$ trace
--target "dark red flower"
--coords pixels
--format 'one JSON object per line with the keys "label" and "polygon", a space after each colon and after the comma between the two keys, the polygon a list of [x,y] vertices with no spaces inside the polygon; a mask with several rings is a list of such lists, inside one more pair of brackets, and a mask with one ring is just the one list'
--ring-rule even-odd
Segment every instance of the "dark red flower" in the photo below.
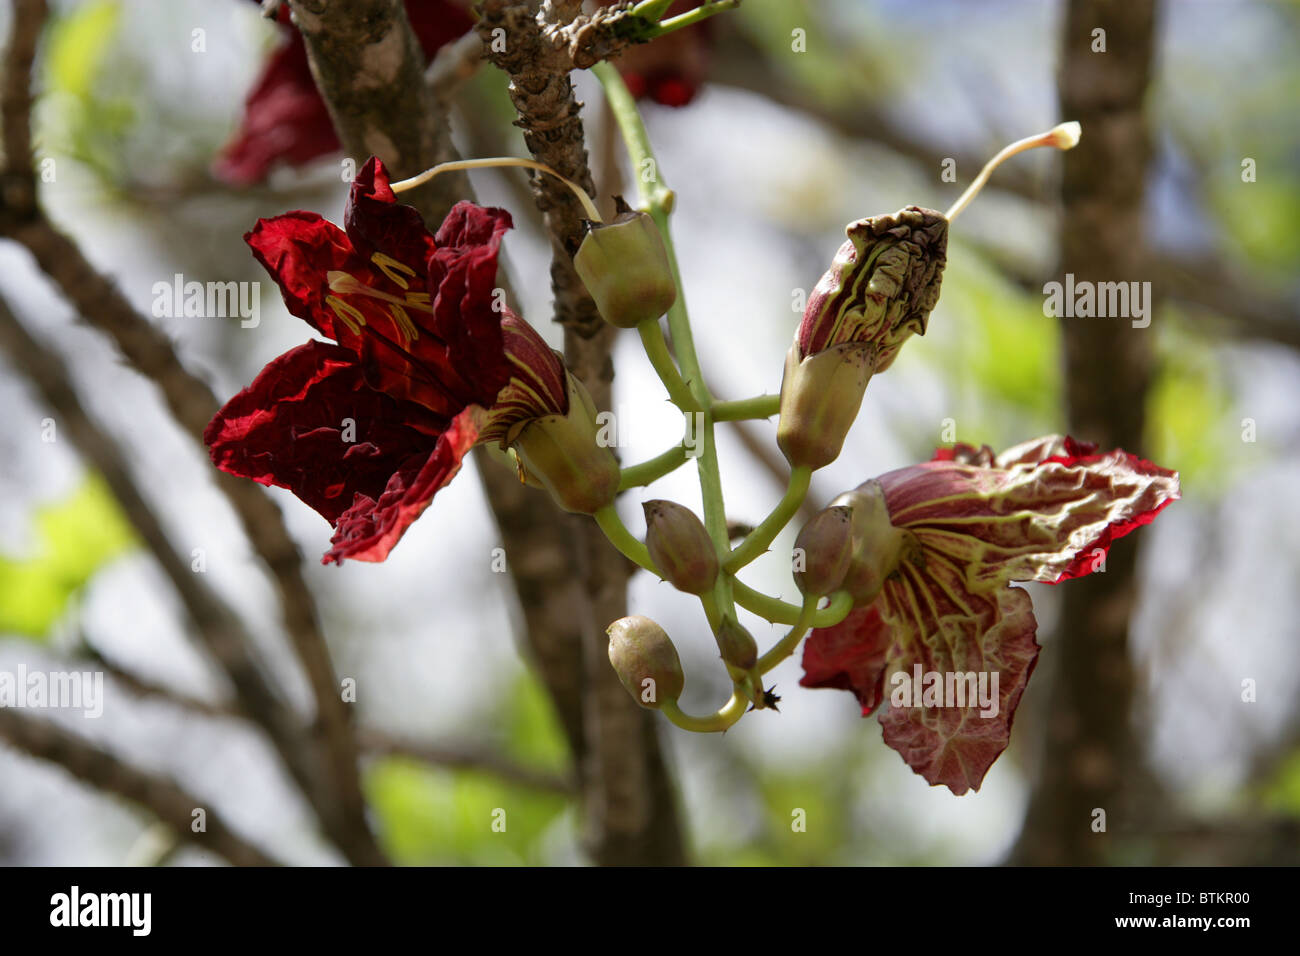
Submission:
{"label": "dark red flower", "polygon": [[[278,21],[286,34],[247,97],[241,126],[214,163],[214,172],[223,181],[244,186],[262,181],[276,163],[298,166],[341,149],[326,106],[318,92],[310,72],[304,40],[291,24],[288,4],[281,7]],[[406,0],[407,15],[427,58],[431,59],[438,49],[462,35],[473,26],[465,7],[451,0]]]}
{"label": "dark red flower", "polygon": [[[1098,455],[1094,446],[1054,435],[1012,448],[1001,455],[963,445],[939,451],[931,462],[890,472],[858,490],[882,495],[892,524],[904,542],[895,568],[873,599],[833,627],[813,631],[804,648],[802,685],[853,691],[866,717],[885,701],[880,717],[885,741],[931,784],[945,784],[957,795],[978,788],[990,766],[1007,745],[1014,713],[1037,658],[1036,624],[1028,594],[1011,581],[1058,582],[1100,569],[1110,543],[1149,521],[1180,494],[1177,475],[1119,450]],[[945,687],[972,691],[972,685],[956,675],[987,675],[986,707],[970,699],[910,699],[934,674]]]}
{"label": "dark red flower", "polygon": [[383,560],[405,530],[455,474],[469,448],[508,424],[567,411],[566,371],[556,354],[511,310],[494,308],[498,248],[511,219],[507,212],[461,201],[433,236],[412,207],[397,204],[381,163],[371,158],[352,185],[343,230],[314,213],[299,211],[260,221],[245,237],[256,257],[277,280],[288,309],[334,343],[311,341],[275,359],[218,413],[204,433],[213,462],[224,471],[289,489],[334,525],[333,546],[323,561]]}

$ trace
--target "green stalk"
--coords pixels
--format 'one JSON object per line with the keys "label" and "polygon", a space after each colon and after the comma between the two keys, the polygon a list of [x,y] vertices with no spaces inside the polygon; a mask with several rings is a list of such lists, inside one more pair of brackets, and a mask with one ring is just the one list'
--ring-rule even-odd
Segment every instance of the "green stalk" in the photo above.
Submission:
{"label": "green stalk", "polygon": [[[693,339],[679,267],[667,217],[675,195],[663,182],[643,123],[634,100],[616,69],[606,61],[592,68],[603,88],[612,113],[618,125],[638,179],[643,200],[663,239],[678,295],[667,316],[681,374],[699,407],[701,452],[696,461],[702,496],[705,526],[717,551],[720,562],[725,562],[731,552],[714,435],[713,401],[703,377]],[[730,574],[720,574],[713,590],[718,614],[734,613]]]}
{"label": "green stalk", "polygon": [[780,395],[765,395],[746,399],[715,402],[712,408],[714,422],[735,421],[769,418],[779,412]]}
{"label": "green stalk", "polygon": [[778,504],[763,522],[748,535],[739,547],[734,550],[724,564],[725,571],[733,574],[765,552],[780,531],[784,529],[801,507],[809,489],[812,471],[810,467],[800,466],[792,469],[787,490]]}
{"label": "green stalk", "polygon": [[683,379],[671,357],[658,319],[642,321],[637,327],[645,351],[655,371],[667,390],[670,398],[683,412],[695,412],[701,410],[700,402]]}
{"label": "green stalk", "polygon": [[756,667],[759,674],[766,674],[794,653],[802,639],[813,624],[816,615],[819,597],[806,597],[802,606],[799,617],[785,637],[759,658]]}
{"label": "green stalk", "polygon": [[633,536],[623,523],[613,504],[609,505],[594,513],[593,517],[610,542],[623,554],[639,566],[657,576],[662,577],[655,565],[644,543]]}
{"label": "green stalk", "polygon": [[644,462],[622,468],[619,491],[624,491],[631,488],[645,486],[669,474],[687,461],[685,445],[679,444]]}
{"label": "green stalk", "polygon": [[[772,597],[747,586],[741,580],[733,578],[734,599],[740,606],[773,623],[793,625],[798,622],[802,613],[802,607]],[[817,611],[811,626],[815,628],[829,627],[841,622],[852,609],[852,598],[845,592],[836,592],[828,606]]]}
{"label": "green stalk", "polygon": [[725,706],[717,712],[706,717],[694,717],[683,712],[679,707],[675,699],[667,699],[661,702],[660,708],[672,723],[686,730],[699,733],[724,732],[732,726],[743,716],[750,701],[737,690]]}

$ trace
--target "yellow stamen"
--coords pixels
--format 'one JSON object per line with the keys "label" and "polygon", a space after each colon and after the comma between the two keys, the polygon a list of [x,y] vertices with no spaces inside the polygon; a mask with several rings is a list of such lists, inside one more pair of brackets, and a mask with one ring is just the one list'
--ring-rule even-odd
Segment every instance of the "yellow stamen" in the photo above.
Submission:
{"label": "yellow stamen", "polygon": [[366,325],[366,320],[363,314],[354,307],[335,296],[327,296],[326,301],[337,317],[355,334],[360,335],[361,327]]}
{"label": "yellow stamen", "polygon": [[326,274],[330,290],[340,294],[353,294],[362,295],[399,306],[415,308],[422,311],[432,312],[432,307],[421,299],[428,300],[428,293],[415,293],[407,292],[402,298],[367,285],[361,282],[347,272],[331,270]]}
{"label": "yellow stamen", "polygon": [[412,277],[416,275],[415,270],[405,264],[382,253],[377,252],[372,255],[371,260],[383,273],[389,279],[404,290],[409,288],[409,281],[399,273]]}
{"label": "yellow stamen", "polygon": [[390,304],[389,308],[396,324],[404,339],[403,345],[408,345],[420,335],[418,329],[402,306],[395,304]]}

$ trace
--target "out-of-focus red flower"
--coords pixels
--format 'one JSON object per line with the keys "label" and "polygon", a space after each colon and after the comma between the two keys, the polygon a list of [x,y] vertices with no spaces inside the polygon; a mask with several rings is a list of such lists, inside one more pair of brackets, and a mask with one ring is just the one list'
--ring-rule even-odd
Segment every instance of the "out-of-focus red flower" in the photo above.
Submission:
{"label": "out-of-focus red flower", "polygon": [[558,357],[525,322],[506,308],[494,309],[498,248],[511,219],[506,211],[459,202],[432,236],[413,207],[397,204],[381,162],[371,158],[352,184],[343,230],[314,213],[299,211],[260,221],[245,237],[256,257],[276,279],[289,310],[333,342],[311,341],[276,358],[214,417],[204,434],[213,462],[225,472],[289,489],[334,525],[333,546],[322,561],[383,560],[408,527],[459,469],[464,454],[477,442],[500,435],[519,422],[568,411],[567,373]]}
{"label": "out-of-focus red flower", "polygon": [[[1007,746],[1014,713],[1037,658],[1036,624],[1027,592],[1009,585],[1014,581],[1060,582],[1099,569],[1112,542],[1148,522],[1180,494],[1177,475],[1120,450],[1098,455],[1094,446],[1052,435],[996,455],[987,447],[940,450],[932,461],[885,474],[871,483],[871,493],[882,494],[892,526],[907,539],[896,568],[870,603],[857,608],[838,626],[813,631],[804,648],[802,685],[853,691],[866,717],[885,702],[880,718],[886,743],[931,784],[945,784],[957,795],[979,786],[990,766]],[[998,675],[997,693],[983,716],[980,703],[908,699],[926,674],[957,686],[956,675],[973,674]]]}
{"label": "out-of-focus red flower", "polygon": [[[224,181],[241,186],[261,182],[273,166],[282,162],[294,167],[341,149],[327,109],[311,77],[304,41],[290,21],[288,4],[281,7],[278,20],[285,36],[248,95],[241,126],[214,163],[214,173]],[[463,5],[449,0],[407,0],[405,9],[428,60],[445,44],[454,40],[472,27],[472,20]]]}
{"label": "out-of-focus red flower", "polygon": [[[689,104],[695,97],[707,74],[712,46],[712,21],[705,20],[646,43],[629,47],[614,61],[631,93],[638,99],[646,98],[665,106],[680,107]],[[664,19],[681,14],[699,6],[700,2],[677,2],[671,5]],[[601,6],[611,6],[619,0],[601,0]]]}

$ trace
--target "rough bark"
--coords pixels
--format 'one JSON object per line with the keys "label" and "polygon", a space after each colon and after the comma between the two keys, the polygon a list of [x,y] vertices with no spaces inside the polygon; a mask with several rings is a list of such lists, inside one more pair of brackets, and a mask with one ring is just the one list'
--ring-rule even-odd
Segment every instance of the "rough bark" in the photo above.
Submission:
{"label": "rough bark", "polygon": [[[582,705],[586,747],[579,768],[583,794],[584,841],[594,861],[607,865],[645,864],[678,865],[686,860],[674,794],[657,738],[653,715],[639,708],[625,692],[608,662],[605,626],[625,614],[628,566],[590,521],[578,521],[573,529],[589,611],[581,621],[584,672]],[[581,113],[569,75],[574,65],[573,46],[560,41],[581,8],[576,3],[486,1],[480,5],[479,30],[492,61],[510,77],[510,93],[531,154],[592,195],[595,191],[588,163]],[[605,324],[574,269],[571,255],[583,236],[585,212],[571,192],[549,176],[532,177],[536,205],[543,215],[553,246],[551,274],[556,320],[565,327],[565,358],[571,370],[584,382],[598,408],[611,408],[613,368],[609,350],[615,330]],[[505,29],[506,48],[493,50],[491,39],[496,28]]]}
{"label": "rough bark", "polygon": [[[1131,828],[1134,798],[1148,783],[1132,729],[1135,705],[1135,677],[1129,651],[1129,628],[1137,592],[1135,566],[1142,535],[1132,535],[1111,548],[1105,571],[1064,585],[1061,628],[1046,652],[1054,658],[1055,685],[1049,697],[1045,750],[1014,860],[1029,864],[1091,865],[1115,860],[1117,832]],[[1064,156],[1059,279],[1072,272],[1076,281],[1144,281],[1152,278],[1143,245],[1143,206],[1146,169],[1151,148],[1142,108],[1152,69],[1157,20],[1154,0],[1070,0],[1064,25],[1064,49],[1059,78],[1061,116],[1082,122],[1082,142]],[[1127,318],[1063,318],[1062,326],[1069,431],[1077,437],[1141,454],[1155,328],[1135,328]],[[1107,52],[1092,52],[1093,29],[1105,29]],[[1093,832],[1094,810],[1106,811],[1107,832]]]}

